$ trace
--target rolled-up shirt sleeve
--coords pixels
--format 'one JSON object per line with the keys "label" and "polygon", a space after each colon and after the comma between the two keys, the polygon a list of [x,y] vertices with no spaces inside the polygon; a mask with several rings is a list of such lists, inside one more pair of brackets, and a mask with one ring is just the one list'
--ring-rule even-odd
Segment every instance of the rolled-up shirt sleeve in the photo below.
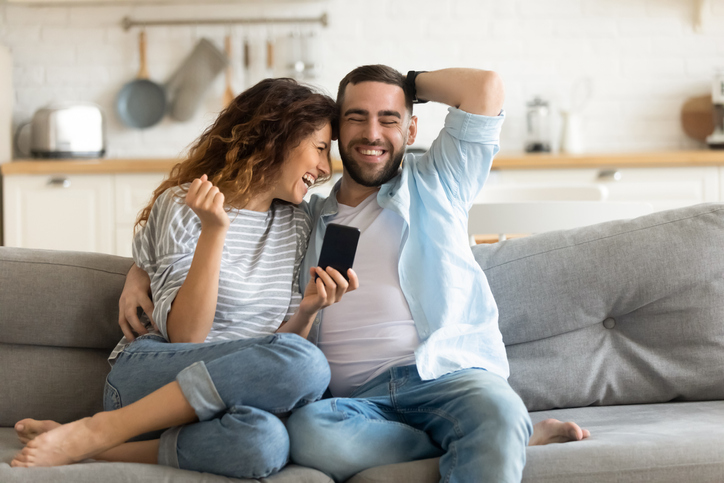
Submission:
{"label": "rolled-up shirt sleeve", "polygon": [[451,106],[445,121],[445,126],[432,144],[428,152],[422,157],[421,162],[431,168],[437,175],[447,197],[455,203],[460,203],[461,208],[467,211],[488,177],[494,156],[498,153],[500,133],[505,116],[504,110],[496,117],[471,114]]}
{"label": "rolled-up shirt sleeve", "polygon": [[172,188],[161,194],[155,202],[146,224],[134,237],[132,254],[136,264],[147,272],[151,281],[151,289],[154,305],[153,318],[161,334],[168,340],[167,319],[172,304],[189,271],[201,229],[200,220],[183,201],[183,197],[173,196],[181,190]]}

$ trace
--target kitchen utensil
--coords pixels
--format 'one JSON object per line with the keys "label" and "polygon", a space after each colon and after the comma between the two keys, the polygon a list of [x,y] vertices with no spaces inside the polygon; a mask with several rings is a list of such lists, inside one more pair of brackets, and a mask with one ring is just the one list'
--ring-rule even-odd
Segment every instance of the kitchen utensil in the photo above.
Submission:
{"label": "kitchen utensil", "polygon": [[688,136],[701,142],[705,142],[707,137],[714,132],[715,127],[714,118],[714,109],[711,95],[706,95],[689,98],[685,101],[681,111],[681,122],[683,130]]}
{"label": "kitchen utensil", "polygon": [[136,80],[126,83],[119,93],[116,103],[117,112],[123,123],[130,127],[139,128],[148,128],[158,123],[163,117],[166,111],[167,103],[165,88],[149,79],[146,57],[146,36],[145,31],[140,31],[139,39],[140,69]]}
{"label": "kitchen utensil", "polygon": [[226,68],[226,85],[224,93],[223,102],[224,108],[231,104],[235,96],[232,87],[232,67],[231,63],[232,55],[231,39],[231,35],[227,35],[225,39],[225,51],[227,59],[228,64]]}
{"label": "kitchen utensil", "polygon": [[274,43],[271,38],[266,41],[266,65],[268,76],[272,77],[274,70]]}
{"label": "kitchen utensil", "polygon": [[[30,123],[23,125],[18,132],[16,144],[23,155],[30,155],[37,158],[96,158],[101,157],[105,154],[104,117],[100,107],[92,103],[84,103],[75,102],[53,104],[36,111]],[[25,142],[20,142],[20,138],[25,138]],[[28,145],[26,150],[24,144]]]}
{"label": "kitchen utensil", "polygon": [[167,82],[166,86],[169,93],[170,104],[169,113],[173,118],[179,121],[186,121],[192,118],[198,109],[205,93],[216,77],[228,63],[226,55],[216,47],[208,40],[202,38],[196,45],[193,50]]}
{"label": "kitchen utensil", "polygon": [[714,78],[712,85],[712,93],[713,115],[714,129],[713,133],[706,137],[706,141],[711,149],[724,149],[724,70],[721,70]]}
{"label": "kitchen utensil", "polygon": [[551,117],[549,103],[539,97],[535,97],[533,100],[527,103],[527,139],[525,147],[525,152],[551,152],[551,127],[550,129]]}
{"label": "kitchen utensil", "polygon": [[560,148],[562,152],[570,154],[581,154],[584,150],[582,123],[582,112],[585,107],[592,96],[592,82],[590,78],[585,77],[575,81],[571,89],[571,97],[569,109],[561,111],[563,125]]}

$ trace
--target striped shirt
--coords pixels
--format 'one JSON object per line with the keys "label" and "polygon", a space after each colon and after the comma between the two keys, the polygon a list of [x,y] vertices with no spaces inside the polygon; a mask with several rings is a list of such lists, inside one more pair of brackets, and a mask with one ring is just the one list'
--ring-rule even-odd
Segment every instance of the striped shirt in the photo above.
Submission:
{"label": "striped shirt", "polygon": [[[299,271],[306,249],[312,221],[304,211],[292,205],[274,202],[269,211],[232,210],[229,214],[230,222],[223,249],[220,271],[218,297],[213,324],[205,342],[257,337],[272,334],[295,313],[301,300],[299,285]],[[146,326],[150,333],[159,333],[168,341],[167,318],[172,304],[189,271],[201,230],[201,222],[194,212],[183,202],[184,195],[179,188],[171,188],[160,195],[154,204],[146,224],[135,236],[133,242],[133,257],[137,265],[149,273],[154,306],[153,317],[160,331],[154,331],[144,314]],[[124,336],[108,359],[112,362],[129,343]]]}

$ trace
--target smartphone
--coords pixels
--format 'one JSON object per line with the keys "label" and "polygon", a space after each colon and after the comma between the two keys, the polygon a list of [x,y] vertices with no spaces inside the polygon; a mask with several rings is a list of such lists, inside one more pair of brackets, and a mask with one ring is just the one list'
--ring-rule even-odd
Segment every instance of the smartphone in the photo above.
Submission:
{"label": "smartphone", "polygon": [[347,270],[353,267],[354,260],[360,234],[360,229],[353,227],[332,223],[327,226],[323,242],[320,256],[318,266],[324,269],[330,266],[338,271],[348,280]]}

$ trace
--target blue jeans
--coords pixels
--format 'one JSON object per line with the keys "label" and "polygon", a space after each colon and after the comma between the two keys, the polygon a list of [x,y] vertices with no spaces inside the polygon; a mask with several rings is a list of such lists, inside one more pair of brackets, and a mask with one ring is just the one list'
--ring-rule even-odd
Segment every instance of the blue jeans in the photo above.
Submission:
{"label": "blue jeans", "polygon": [[526,447],[532,432],[532,425],[527,411],[521,399],[510,387],[505,379],[481,369],[466,369],[429,381],[421,381],[415,365],[393,368],[363,385],[348,398],[334,398],[321,400],[294,411],[287,424],[291,442],[291,458],[294,463],[319,469],[340,483],[366,468],[440,456],[441,481],[458,483],[481,482],[520,482],[525,462]]}
{"label": "blue jeans", "polygon": [[133,403],[170,382],[177,380],[184,395],[198,416],[199,422],[169,429],[160,434],[158,462],[167,466],[240,478],[261,478],[280,470],[289,460],[289,436],[283,423],[278,417],[320,398],[328,385],[330,377],[329,367],[323,354],[312,344],[295,334],[276,334],[267,337],[197,344],[187,343],[169,343],[159,336],[152,335],[139,337],[119,355],[107,379],[104,400],[105,410],[112,410]]}

